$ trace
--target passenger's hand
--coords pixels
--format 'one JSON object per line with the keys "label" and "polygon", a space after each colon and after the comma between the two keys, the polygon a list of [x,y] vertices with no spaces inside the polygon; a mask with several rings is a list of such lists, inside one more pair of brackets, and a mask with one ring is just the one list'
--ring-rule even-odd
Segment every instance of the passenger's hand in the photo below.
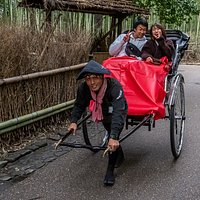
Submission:
{"label": "passenger's hand", "polygon": [[146,60],[146,62],[151,63],[153,63],[153,58],[151,57],[147,57]]}
{"label": "passenger's hand", "polygon": [[159,41],[165,41],[165,39],[163,35],[162,35],[155,40]]}
{"label": "passenger's hand", "polygon": [[128,42],[130,37],[131,32],[129,30],[128,32],[124,37],[124,39],[123,37],[124,42]]}
{"label": "passenger's hand", "polygon": [[68,128],[68,131],[72,131],[72,132],[74,136],[77,129],[77,124],[75,123],[71,123]]}
{"label": "passenger's hand", "polygon": [[164,67],[164,69],[167,73],[168,72],[171,70],[171,66],[168,64],[167,63]]}
{"label": "passenger's hand", "polygon": [[109,149],[110,147],[110,151],[116,151],[116,150],[119,146],[119,141],[117,140],[113,140],[115,139],[110,138],[108,144]]}
{"label": "passenger's hand", "polygon": [[157,33],[153,35],[156,40],[157,40],[163,37],[162,34],[163,33],[158,32]]}

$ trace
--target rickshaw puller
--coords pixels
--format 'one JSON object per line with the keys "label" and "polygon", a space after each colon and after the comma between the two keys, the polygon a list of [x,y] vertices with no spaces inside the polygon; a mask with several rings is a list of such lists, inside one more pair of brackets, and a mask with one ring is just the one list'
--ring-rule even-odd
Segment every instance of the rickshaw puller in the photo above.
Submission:
{"label": "rickshaw puller", "polygon": [[122,87],[118,80],[114,79],[115,78],[104,77],[105,74],[109,75],[110,71],[102,66],[102,65],[92,60],[91,59],[78,75],[77,80],[83,79],[85,80],[78,88],[75,103],[72,112],[70,120],[71,124],[69,125],[68,130],[73,130],[74,133],[77,128],[77,122],[90,104],[92,99],[94,108],[92,111],[92,120],[96,122],[102,122],[105,128],[109,135],[108,144],[109,149],[110,149],[107,169],[106,174],[104,180],[104,184],[112,186],[115,183],[114,170],[115,167],[120,165],[124,159],[123,151],[119,143],[119,136],[123,129],[126,119],[127,111],[128,107],[127,104]]}

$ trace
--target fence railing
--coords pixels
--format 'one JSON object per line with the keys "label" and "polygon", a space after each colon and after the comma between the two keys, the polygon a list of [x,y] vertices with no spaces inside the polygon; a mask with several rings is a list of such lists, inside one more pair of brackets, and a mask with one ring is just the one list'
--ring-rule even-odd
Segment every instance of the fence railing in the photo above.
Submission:
{"label": "fence railing", "polygon": [[[76,65],[62,68],[46,71],[29,74],[10,78],[0,79],[0,131],[0,135],[7,132],[14,131],[19,128],[23,127],[62,112],[65,111],[73,106],[77,84],[75,79],[76,75],[81,68],[85,66],[86,63]],[[59,119],[54,119],[54,122],[61,119],[57,118]],[[40,126],[44,126],[43,125],[40,121]]]}

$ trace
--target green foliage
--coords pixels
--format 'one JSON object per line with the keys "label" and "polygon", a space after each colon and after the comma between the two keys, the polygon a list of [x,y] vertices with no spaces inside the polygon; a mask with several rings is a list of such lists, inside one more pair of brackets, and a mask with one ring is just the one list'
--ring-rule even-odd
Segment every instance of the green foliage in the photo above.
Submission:
{"label": "green foliage", "polygon": [[140,6],[149,8],[153,14],[157,15],[159,18],[161,23],[166,24],[172,24],[181,25],[184,21],[187,22],[191,19],[192,16],[198,14],[199,12],[199,10],[198,5],[200,1],[198,0],[135,0],[134,3]]}

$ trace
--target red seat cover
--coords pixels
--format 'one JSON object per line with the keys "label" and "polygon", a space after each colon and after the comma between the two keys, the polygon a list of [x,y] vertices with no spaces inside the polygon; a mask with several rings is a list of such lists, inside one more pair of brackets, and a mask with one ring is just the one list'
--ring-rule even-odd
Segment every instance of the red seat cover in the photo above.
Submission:
{"label": "red seat cover", "polygon": [[115,58],[113,57],[108,59],[103,62],[103,66],[107,68],[111,71],[111,77],[117,78],[122,85],[128,104],[128,115],[139,116],[149,114],[155,114],[154,119],[159,119],[165,117],[165,108],[163,102],[166,95],[164,88],[164,81],[167,74],[165,70],[165,66],[167,62],[166,57],[162,58],[163,64],[159,65],[155,65],[147,63],[147,62],[128,57],[119,57]]}

